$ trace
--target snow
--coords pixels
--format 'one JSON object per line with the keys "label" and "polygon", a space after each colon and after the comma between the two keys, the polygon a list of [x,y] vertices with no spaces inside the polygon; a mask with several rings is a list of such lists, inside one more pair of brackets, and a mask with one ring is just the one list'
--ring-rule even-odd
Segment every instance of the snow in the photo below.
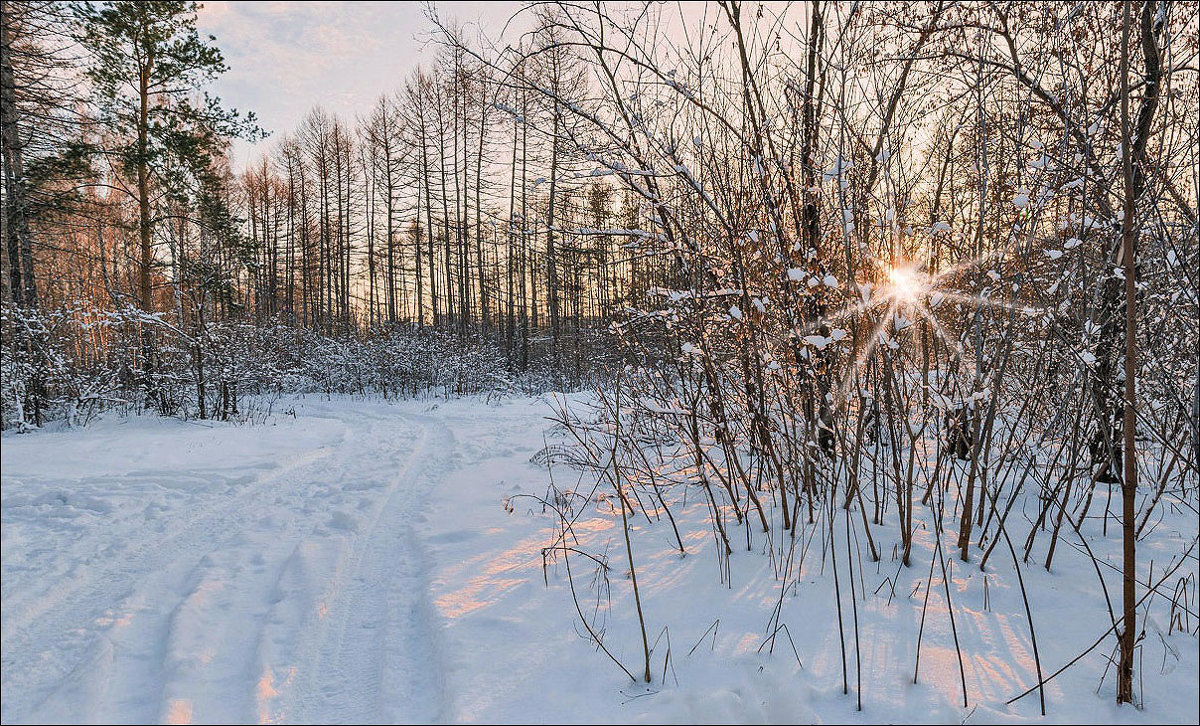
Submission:
{"label": "snow", "polygon": [[853,161],[840,157],[835,158],[831,166],[822,173],[826,181],[841,177],[847,171],[854,167]]}
{"label": "snow", "polygon": [[[571,441],[546,419],[560,400],[579,408],[589,397],[387,402],[375,399],[307,397],[283,401],[266,425],[244,426],[147,418],[105,418],[84,429],[2,437],[3,722],[391,722],[418,721],[553,722],[1025,722],[1038,719],[1036,693],[1010,706],[1003,703],[1035,682],[1026,620],[1010,559],[999,549],[985,572],[946,556],[970,703],[965,710],[940,572],[933,574],[916,686],[913,682],[914,646],[934,550],[933,531],[919,528],[911,568],[893,557],[894,523],[871,527],[884,557],[873,564],[855,541],[863,711],[856,712],[853,628],[847,619],[850,695],[842,694],[842,666],[826,527],[802,523],[795,534],[808,553],[798,560],[799,584],[780,593],[773,571],[790,538],[775,525],[770,539],[759,530],[738,528],[727,583],[721,583],[703,497],[695,496],[678,512],[688,554],[681,557],[664,522],[629,520],[652,654],[653,683],[633,683],[583,637],[562,559],[542,560],[557,521],[543,508],[549,474],[539,452]],[[1151,619],[1142,648],[1145,710],[1116,707],[1111,672],[1097,694],[1109,642],[1046,686],[1048,722],[1197,722],[1197,639]],[[1066,534],[1051,573],[1031,562],[1025,568],[1043,669],[1051,673],[1096,639],[1109,624],[1094,570]],[[610,571],[598,580],[595,564],[573,555],[574,584],[585,612],[600,614],[608,647],[637,673],[641,652],[618,515],[606,499],[579,506],[575,529],[581,550],[609,553]],[[1141,561],[1156,560],[1155,577],[1195,531],[1194,514],[1167,509],[1155,535],[1139,544]],[[1104,567],[1120,564],[1119,540],[1089,521],[1085,530]],[[590,490],[589,479],[558,463],[551,470],[558,488]],[[839,509],[832,540],[844,574],[846,529]],[[776,607],[781,627],[772,642],[766,629]],[[1104,569],[1110,592],[1120,589],[1116,574]],[[941,539],[953,543],[952,521]],[[1195,572],[1194,556],[1179,574]]]}
{"label": "snow", "polygon": [[870,282],[864,282],[858,284],[861,299],[864,305],[870,303],[873,286]]}

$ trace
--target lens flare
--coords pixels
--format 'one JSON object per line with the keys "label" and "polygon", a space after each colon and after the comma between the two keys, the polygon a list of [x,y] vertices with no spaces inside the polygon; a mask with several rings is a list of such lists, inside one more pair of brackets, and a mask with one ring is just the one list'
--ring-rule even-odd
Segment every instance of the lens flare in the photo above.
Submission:
{"label": "lens flare", "polygon": [[909,304],[916,303],[927,289],[929,285],[922,278],[921,274],[915,267],[908,265],[895,265],[888,270],[890,296],[898,302]]}

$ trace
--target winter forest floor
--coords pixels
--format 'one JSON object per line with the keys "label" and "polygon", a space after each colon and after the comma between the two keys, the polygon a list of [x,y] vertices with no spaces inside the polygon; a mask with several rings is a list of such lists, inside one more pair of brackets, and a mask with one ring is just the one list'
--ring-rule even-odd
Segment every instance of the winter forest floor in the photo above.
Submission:
{"label": "winter forest floor", "polygon": [[[239,426],[150,418],[104,418],[85,429],[3,436],[3,722],[383,722],[444,721],[1022,722],[1040,720],[1036,692],[1010,706],[1004,703],[1036,682],[1027,621],[1010,555],[998,548],[986,573],[946,552],[949,587],[944,586],[928,524],[922,528],[908,569],[893,558],[894,524],[873,527],[883,558],[871,564],[856,542],[856,581],[835,583],[828,565],[828,529],[806,524],[795,535],[807,541],[799,583],[780,593],[772,563],[782,545],[738,526],[728,582],[723,584],[712,537],[687,537],[682,558],[665,523],[631,519],[634,556],[651,646],[652,683],[633,683],[585,637],[561,557],[543,567],[542,549],[558,525],[532,497],[547,493],[547,469],[530,461],[556,436],[547,399],[390,402],[316,396],[285,401],[263,426]],[[1200,661],[1194,627],[1168,634],[1166,597],[1154,597],[1137,666],[1142,710],[1115,706],[1112,669],[1102,681],[1112,636],[1046,687],[1047,722],[1197,723]],[[1096,572],[1078,542],[1064,536],[1051,573],[1032,561],[1021,570],[1028,587],[1043,671],[1050,674],[1091,645],[1110,624]],[[608,553],[608,577],[582,555],[569,560],[579,603],[616,657],[640,675],[642,653],[619,514],[601,497],[574,524],[580,551]],[[1195,514],[1165,506],[1163,522],[1139,546],[1142,579],[1182,553],[1197,534]],[[857,589],[858,662],[850,611],[845,611],[849,695],[845,695],[834,587]],[[1083,528],[1100,561],[1120,565],[1119,527],[1102,536],[1098,519]],[[709,510],[697,494],[677,516],[699,522]],[[964,663],[961,676],[945,599],[949,591]],[[917,635],[928,596],[917,685],[912,685]],[[555,466],[557,486],[570,489],[579,473]],[[844,558],[846,530],[835,528],[833,557]],[[1120,594],[1116,569],[1103,572],[1112,598]],[[856,711],[856,663],[861,663],[862,713]],[[1195,552],[1177,575],[1196,580]],[[773,643],[764,636],[777,606],[779,629]]]}

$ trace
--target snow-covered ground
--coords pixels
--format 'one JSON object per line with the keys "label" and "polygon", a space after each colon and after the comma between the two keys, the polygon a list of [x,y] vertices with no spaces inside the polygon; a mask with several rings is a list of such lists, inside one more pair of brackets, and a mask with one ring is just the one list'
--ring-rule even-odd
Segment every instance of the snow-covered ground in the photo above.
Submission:
{"label": "snow-covered ground", "polygon": [[[546,400],[405,402],[310,397],[286,402],[266,425],[250,427],[146,418],[104,419],[83,430],[4,436],[2,495],[2,721],[19,722],[737,721],[741,722],[878,721],[992,722],[1037,720],[1037,694],[1006,707],[1005,701],[1036,682],[1029,633],[1010,559],[998,549],[988,573],[946,557],[970,706],[963,709],[959,669],[939,570],[932,577],[917,686],[911,683],[933,539],[925,530],[910,569],[893,561],[889,529],[874,531],[885,552],[877,565],[855,555],[863,711],[856,713],[853,623],[846,611],[850,695],[842,695],[842,660],[824,530],[811,527],[800,584],[780,594],[769,553],[786,549],[759,534],[730,560],[731,582],[722,585],[711,537],[691,536],[682,558],[665,523],[633,522],[634,555],[652,650],[653,683],[634,684],[583,636],[561,557],[544,566],[542,551],[556,524],[529,495],[545,495],[548,472],[529,460],[552,439]],[[1200,660],[1194,635],[1167,632],[1164,598],[1154,601],[1139,664],[1144,711],[1114,706],[1112,673],[1100,684],[1112,638],[1046,687],[1048,721],[1197,722]],[[1068,542],[1049,573],[1033,564],[1025,568],[1043,669],[1050,674],[1091,644],[1110,623],[1094,567]],[[608,553],[607,577],[581,555],[570,561],[583,612],[599,612],[607,647],[637,674],[642,654],[618,515],[604,501],[589,504],[574,526],[580,551]],[[1143,553],[1160,569],[1197,534],[1194,513],[1169,512]],[[1117,563],[1116,537],[1090,542],[1101,558]],[[784,626],[771,645],[763,636],[775,607]],[[698,521],[706,510],[698,495],[679,516]],[[554,475],[564,490],[578,474],[559,466]],[[1196,588],[1194,557],[1180,572]],[[1120,592],[1116,574],[1105,572],[1112,598]]]}

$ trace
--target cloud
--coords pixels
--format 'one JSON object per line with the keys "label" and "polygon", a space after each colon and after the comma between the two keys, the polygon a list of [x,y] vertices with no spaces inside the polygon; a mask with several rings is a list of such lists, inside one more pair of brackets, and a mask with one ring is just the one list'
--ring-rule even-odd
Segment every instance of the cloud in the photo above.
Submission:
{"label": "cloud", "polygon": [[[215,82],[213,90],[229,106],[256,113],[260,124],[276,138],[294,128],[311,107],[318,104],[347,121],[366,114],[380,94],[392,92],[401,86],[406,75],[421,62],[425,45],[419,37],[430,28],[418,3],[329,2],[206,2],[199,12],[198,25],[202,33],[214,35],[230,70]],[[443,12],[476,21],[497,32],[516,9],[517,3],[447,3]],[[234,164],[249,162],[260,150],[240,141],[234,148]]]}

